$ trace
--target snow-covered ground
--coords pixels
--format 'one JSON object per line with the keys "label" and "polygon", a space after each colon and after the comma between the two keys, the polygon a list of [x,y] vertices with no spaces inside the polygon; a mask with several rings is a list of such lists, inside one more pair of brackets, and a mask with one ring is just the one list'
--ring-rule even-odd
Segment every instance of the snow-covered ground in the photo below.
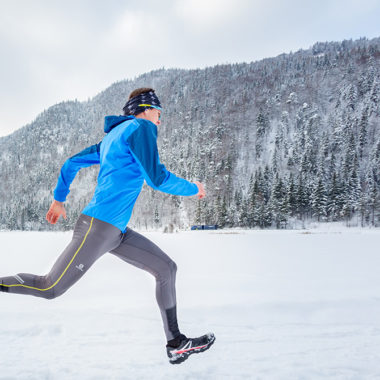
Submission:
{"label": "snow-covered ground", "polygon": [[[0,293],[0,379],[247,379],[380,379],[380,230],[319,229],[306,231],[193,231],[170,234],[151,232],[145,234],[167,252],[178,263],[177,292],[180,326],[185,334],[193,337],[213,330],[217,341],[209,351],[192,357],[180,366],[171,366],[166,359],[164,334],[154,294],[154,280],[150,275],[127,264],[109,254],[102,257],[80,282],[59,298],[49,301],[33,297]],[[43,274],[49,270],[55,259],[71,238],[71,233],[27,232],[0,232],[0,276],[24,272]]]}

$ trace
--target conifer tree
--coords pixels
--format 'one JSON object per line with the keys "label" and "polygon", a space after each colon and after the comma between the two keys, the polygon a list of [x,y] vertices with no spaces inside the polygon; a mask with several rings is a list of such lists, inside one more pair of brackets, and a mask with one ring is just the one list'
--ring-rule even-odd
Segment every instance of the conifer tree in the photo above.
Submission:
{"label": "conifer tree", "polygon": [[320,177],[317,183],[314,188],[314,190],[312,194],[311,199],[312,212],[314,217],[317,217],[317,220],[320,221],[325,219],[327,215],[327,196],[325,188],[322,181],[322,177],[321,179]]}
{"label": "conifer tree", "polygon": [[368,131],[367,133],[368,121],[368,114],[369,110],[368,107],[363,111],[360,123],[360,127],[359,144],[359,155],[361,160],[363,157],[363,152],[365,147],[367,143],[367,137]]}

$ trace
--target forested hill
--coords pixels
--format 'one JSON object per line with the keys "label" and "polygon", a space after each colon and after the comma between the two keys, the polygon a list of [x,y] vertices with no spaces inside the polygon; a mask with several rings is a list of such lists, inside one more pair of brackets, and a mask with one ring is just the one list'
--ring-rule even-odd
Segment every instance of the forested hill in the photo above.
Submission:
{"label": "forested hill", "polygon": [[[117,82],[87,102],[64,102],[53,106],[39,115],[37,119],[9,136],[0,139],[1,158],[0,167],[0,229],[52,229],[45,220],[61,165],[70,156],[103,139],[103,118],[109,114],[120,114],[128,95],[133,88],[151,86],[155,88],[164,108],[162,124],[159,128],[159,149],[162,161],[171,172],[191,180],[200,180],[205,183],[208,196],[203,200],[173,196],[156,192],[145,186],[136,204],[130,226],[138,228],[162,228],[171,224],[181,229],[192,223],[216,223],[222,226],[263,227],[292,227],[297,220],[348,221],[364,225],[380,225],[380,38],[369,40],[363,38],[356,41],[317,43],[309,49],[251,63],[230,64],[195,70],[163,69],[145,74],[135,79]],[[98,167],[82,169],[73,183],[67,202],[68,219],[53,228],[72,229],[77,216],[92,196],[95,187]]]}

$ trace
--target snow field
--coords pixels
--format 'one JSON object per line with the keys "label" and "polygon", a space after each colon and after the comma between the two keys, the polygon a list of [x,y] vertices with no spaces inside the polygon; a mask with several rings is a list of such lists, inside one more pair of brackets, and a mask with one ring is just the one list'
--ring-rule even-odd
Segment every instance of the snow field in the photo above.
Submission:
{"label": "snow field", "polygon": [[[193,337],[213,330],[216,336],[215,345],[207,352],[193,356],[179,366],[171,366],[166,359],[164,334],[154,293],[154,280],[151,275],[131,266],[109,254],[102,257],[84,277],[61,297],[50,301],[33,297],[0,293],[0,339],[3,351],[0,357],[0,379],[280,379],[374,379],[380,377],[380,275],[379,230],[338,230],[284,231],[194,231],[166,234],[155,232],[142,233],[157,244],[175,260],[178,266],[177,293],[180,328],[186,334]],[[25,272],[45,274],[71,238],[71,233],[31,232],[0,232],[0,276]]]}

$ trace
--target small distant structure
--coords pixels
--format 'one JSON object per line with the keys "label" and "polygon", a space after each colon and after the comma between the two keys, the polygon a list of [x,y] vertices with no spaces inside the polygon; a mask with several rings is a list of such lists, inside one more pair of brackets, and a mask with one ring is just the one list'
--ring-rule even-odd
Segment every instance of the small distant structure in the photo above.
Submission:
{"label": "small distant structure", "polygon": [[216,230],[218,229],[218,225],[193,225],[191,228],[191,230]]}

